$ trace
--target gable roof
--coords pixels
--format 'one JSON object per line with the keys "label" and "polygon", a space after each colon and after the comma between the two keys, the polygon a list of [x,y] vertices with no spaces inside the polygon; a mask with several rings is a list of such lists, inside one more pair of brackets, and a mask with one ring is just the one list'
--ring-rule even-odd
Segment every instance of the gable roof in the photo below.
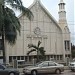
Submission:
{"label": "gable roof", "polygon": [[[40,0],[34,0],[34,2],[27,8],[30,9],[34,6],[36,2],[39,2],[39,4],[43,10],[51,19],[58,27],[61,31],[62,30],[59,25],[57,21],[55,19],[50,13],[44,6],[41,2]],[[23,14],[22,13],[17,17],[20,18]]]}

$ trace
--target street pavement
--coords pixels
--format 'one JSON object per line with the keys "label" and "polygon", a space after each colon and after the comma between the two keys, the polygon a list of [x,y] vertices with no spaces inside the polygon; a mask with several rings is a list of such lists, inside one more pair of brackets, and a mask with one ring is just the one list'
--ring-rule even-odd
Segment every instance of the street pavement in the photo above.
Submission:
{"label": "street pavement", "polygon": [[75,72],[73,72],[70,70],[66,70],[60,75],[75,75]]}
{"label": "street pavement", "polygon": [[[66,70],[60,74],[59,75],[75,75],[75,72],[73,72],[69,70]],[[43,75],[57,75],[59,74],[40,74]],[[22,72],[20,75],[24,75]]]}
{"label": "street pavement", "polygon": [[[75,75],[75,72],[73,72],[69,70],[66,70],[60,74],[59,75]],[[59,74],[46,74],[49,75],[57,75]]]}

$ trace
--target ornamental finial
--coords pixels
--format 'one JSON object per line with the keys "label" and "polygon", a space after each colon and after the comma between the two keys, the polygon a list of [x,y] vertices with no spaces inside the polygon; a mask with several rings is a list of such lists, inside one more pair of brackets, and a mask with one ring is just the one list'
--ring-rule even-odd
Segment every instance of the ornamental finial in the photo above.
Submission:
{"label": "ornamental finial", "polygon": [[34,2],[40,2],[40,0],[34,0]]}

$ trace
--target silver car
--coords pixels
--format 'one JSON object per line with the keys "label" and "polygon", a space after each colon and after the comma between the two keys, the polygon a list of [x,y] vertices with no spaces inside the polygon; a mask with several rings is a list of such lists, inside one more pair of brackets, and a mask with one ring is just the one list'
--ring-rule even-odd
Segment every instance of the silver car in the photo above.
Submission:
{"label": "silver car", "polygon": [[49,61],[45,61],[37,63],[35,66],[30,66],[26,67],[23,69],[23,73],[26,75],[28,74],[35,75],[43,73],[43,74],[46,73],[54,73],[59,74],[64,71],[64,66],[61,64],[55,63],[57,62]]}
{"label": "silver car", "polygon": [[12,68],[8,68],[4,65],[0,64],[0,75],[19,75],[19,71],[16,69]]}

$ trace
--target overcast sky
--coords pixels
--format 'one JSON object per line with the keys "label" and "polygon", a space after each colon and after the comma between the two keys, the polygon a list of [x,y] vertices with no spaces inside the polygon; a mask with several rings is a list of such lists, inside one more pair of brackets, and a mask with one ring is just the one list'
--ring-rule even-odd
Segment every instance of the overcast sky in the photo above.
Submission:
{"label": "overcast sky", "polygon": [[[58,22],[58,16],[59,18],[58,13],[59,9],[58,8],[59,6],[58,5],[60,1],[61,0],[40,0],[42,3],[50,13]],[[74,26],[73,28],[74,22],[74,15],[75,17],[74,12],[74,2],[75,0],[63,0],[66,4],[65,8],[66,6],[66,10],[67,14],[66,12],[68,24],[70,27],[70,31],[71,29],[74,33]],[[33,2],[35,0],[22,0],[23,4],[25,7],[29,7]]]}
{"label": "overcast sky", "polygon": [[[74,21],[75,14],[74,16],[75,9],[74,11],[75,4],[75,0],[62,0],[67,4],[65,5],[66,9],[67,20],[70,30],[71,34],[72,32],[72,37],[74,41],[75,39],[74,37],[75,35],[74,31],[75,33],[74,28],[75,22],[74,24],[75,20]],[[40,0],[41,2],[50,13],[58,22],[58,17],[59,17],[58,13],[59,9],[57,8],[59,8],[58,3],[59,5],[60,0]],[[25,7],[29,7],[33,2],[35,0],[22,0],[23,4]]]}
{"label": "overcast sky", "polygon": [[[48,9],[50,13],[54,16],[57,21],[58,19],[58,14],[59,8],[58,10],[58,5],[60,1],[61,0],[40,0],[42,3],[47,9],[47,11]],[[66,9],[68,22],[69,21],[74,21],[74,17],[73,19],[74,13],[74,0],[62,0],[66,3],[66,7],[65,5]],[[22,0],[23,4],[25,7],[29,7],[33,2],[35,0]],[[69,18],[69,16],[70,16],[70,17]]]}

